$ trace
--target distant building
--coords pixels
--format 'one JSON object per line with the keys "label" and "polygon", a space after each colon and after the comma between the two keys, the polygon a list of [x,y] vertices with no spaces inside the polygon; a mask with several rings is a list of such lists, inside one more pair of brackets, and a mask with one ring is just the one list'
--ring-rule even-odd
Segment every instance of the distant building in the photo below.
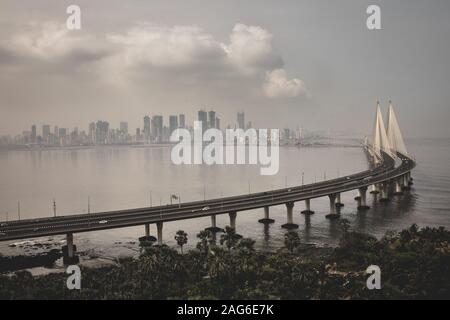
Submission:
{"label": "distant building", "polygon": [[207,112],[206,112],[202,110],[198,111],[198,122],[199,120],[202,124],[202,128],[203,132],[207,130],[208,129]]}
{"label": "distant building", "polygon": [[159,115],[156,115],[152,117],[152,136],[155,142],[162,142],[163,138],[163,116]]}
{"label": "distant building", "polygon": [[243,112],[238,112],[237,114],[237,118],[238,128],[241,129],[245,129],[245,113]]}
{"label": "distant building", "polygon": [[220,120],[217,116],[215,121],[216,123],[215,124],[217,129],[221,130],[220,129]]}
{"label": "distant building", "polygon": [[50,136],[51,132],[50,125],[43,125],[42,128],[42,135],[43,141],[45,144],[49,144],[50,142]]}
{"label": "distant building", "polygon": [[109,127],[109,123],[105,121],[97,121],[96,126],[96,144],[105,145],[103,144],[108,144]]}
{"label": "distant building", "polygon": [[179,127],[182,128],[186,128],[185,116],[184,114],[180,114],[179,117]]}
{"label": "distant building", "polygon": [[172,132],[178,128],[178,117],[175,115],[170,115],[169,118],[169,137],[172,133]]}
{"label": "distant building", "polygon": [[146,142],[150,142],[151,134],[151,121],[149,116],[145,116],[144,119],[144,128],[143,130],[144,138]]}
{"label": "distant building", "polygon": [[31,130],[31,141],[32,143],[36,143],[37,141],[37,134],[36,125],[32,125]]}
{"label": "distant building", "polygon": [[88,135],[89,143],[91,144],[95,144],[96,132],[96,127],[95,122],[91,122],[89,125],[89,131]]}
{"label": "distant building", "polygon": [[120,122],[120,132],[124,135],[128,135],[128,122]]}
{"label": "distant building", "polygon": [[215,111],[212,111],[212,110],[208,112],[208,120],[209,128],[216,128],[216,118],[215,113],[216,115]]}

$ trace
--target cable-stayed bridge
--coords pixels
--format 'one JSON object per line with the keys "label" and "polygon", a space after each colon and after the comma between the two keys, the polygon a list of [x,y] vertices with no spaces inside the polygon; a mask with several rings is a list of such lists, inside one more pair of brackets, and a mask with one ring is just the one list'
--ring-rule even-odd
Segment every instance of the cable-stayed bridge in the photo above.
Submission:
{"label": "cable-stayed bridge", "polygon": [[374,195],[379,202],[388,201],[390,195],[400,195],[404,191],[409,189],[412,183],[411,172],[415,165],[415,161],[408,155],[393,107],[390,102],[387,121],[387,127],[385,127],[379,104],[377,102],[375,121],[372,136],[366,139],[364,149],[370,156],[371,164],[370,169],[347,176],[312,184],[229,197],[220,198],[169,205],[84,214],[69,215],[54,217],[0,222],[0,241],[5,241],[56,235],[66,235],[67,242],[63,249],[65,263],[71,263],[77,260],[76,253],[76,247],[73,243],[73,234],[77,233],[142,225],[145,225],[145,235],[141,239],[153,239],[150,235],[150,224],[156,224],[158,244],[162,244],[163,224],[165,222],[211,216],[211,225],[210,230],[214,232],[221,230],[216,224],[216,215],[228,213],[230,220],[229,226],[236,229],[237,213],[259,208],[264,208],[264,217],[258,221],[264,223],[271,223],[275,220],[270,219],[270,206],[286,204],[287,219],[283,227],[288,229],[299,228],[293,221],[293,209],[296,202],[304,201],[305,205],[304,209],[301,213],[306,215],[314,213],[311,206],[311,200],[322,197],[329,197],[330,211],[326,217],[332,219],[340,217],[341,193],[354,190],[358,190],[358,195],[355,199],[358,205],[358,210],[367,210],[367,190],[371,187],[370,193]]}

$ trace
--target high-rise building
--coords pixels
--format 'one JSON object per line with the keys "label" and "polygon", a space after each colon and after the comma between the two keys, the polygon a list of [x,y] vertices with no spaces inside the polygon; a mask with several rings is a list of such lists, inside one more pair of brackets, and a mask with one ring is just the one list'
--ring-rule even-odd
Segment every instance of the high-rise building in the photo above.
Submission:
{"label": "high-rise building", "polygon": [[202,124],[202,130],[203,132],[207,130],[208,129],[207,112],[206,112],[202,110],[198,111],[198,122],[199,120]]}
{"label": "high-rise building", "polygon": [[163,116],[159,115],[156,115],[152,117],[152,135],[153,139],[157,142],[162,142],[163,134]]}
{"label": "high-rise building", "polygon": [[91,122],[89,125],[89,131],[88,135],[89,143],[91,144],[95,144],[96,132],[96,127],[95,122]]}
{"label": "high-rise building", "polygon": [[175,115],[170,115],[169,118],[169,135],[171,135],[173,131],[177,129],[178,127],[178,117]]}
{"label": "high-rise building", "polygon": [[32,125],[31,130],[31,141],[32,143],[36,143],[37,141],[37,134],[36,125]]}
{"label": "high-rise building", "polygon": [[184,114],[180,114],[179,117],[179,127],[182,128],[186,128],[185,116]]}
{"label": "high-rise building", "polygon": [[141,137],[140,128],[136,128],[136,142],[140,141],[141,139]]}
{"label": "high-rise building", "polygon": [[238,112],[237,114],[237,118],[238,128],[241,129],[245,129],[245,113],[243,112]]}
{"label": "high-rise building", "polygon": [[108,143],[109,129],[109,123],[105,121],[97,121],[96,126],[96,144],[100,144],[101,145],[106,144]]}
{"label": "high-rise building", "polygon": [[216,117],[215,123],[216,127],[216,128],[220,130],[220,118]]}
{"label": "high-rise building", "polygon": [[208,112],[208,120],[209,128],[216,128],[216,118],[215,113],[216,115],[215,111],[212,111],[212,110]]}
{"label": "high-rise building", "polygon": [[151,121],[149,116],[145,116],[144,119],[144,127],[143,132],[145,141],[148,142],[150,141],[151,133]]}
{"label": "high-rise building", "polygon": [[124,135],[128,135],[128,122],[120,122],[120,132]]}
{"label": "high-rise building", "polygon": [[50,132],[51,134],[50,129],[50,125],[43,125],[42,128],[42,136],[44,143],[48,144],[49,142]]}

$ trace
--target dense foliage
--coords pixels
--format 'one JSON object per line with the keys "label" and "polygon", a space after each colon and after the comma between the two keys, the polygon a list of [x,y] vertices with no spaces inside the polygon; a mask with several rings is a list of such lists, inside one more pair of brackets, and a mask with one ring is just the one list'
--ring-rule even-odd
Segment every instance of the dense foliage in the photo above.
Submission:
{"label": "dense foliage", "polygon": [[[92,269],[82,268],[82,290],[70,290],[66,288],[66,274],[62,273],[34,277],[28,272],[20,271],[13,274],[0,276],[0,298],[7,299],[292,299],[389,299],[450,298],[450,232],[442,228],[419,228],[415,225],[398,233],[390,233],[380,240],[352,231],[343,223],[344,232],[339,248],[320,254],[321,249],[302,246],[297,233],[290,231],[285,237],[285,248],[272,253],[262,253],[255,250],[253,240],[241,237],[228,227],[217,243],[211,232],[203,231],[198,234],[199,241],[196,249],[183,254],[166,246],[157,246],[147,242],[142,244],[142,253],[138,259],[124,259],[116,266]],[[366,284],[366,268],[370,265],[378,265],[381,269],[382,290],[368,290]],[[177,232],[177,240],[181,249],[188,239],[184,232]]]}

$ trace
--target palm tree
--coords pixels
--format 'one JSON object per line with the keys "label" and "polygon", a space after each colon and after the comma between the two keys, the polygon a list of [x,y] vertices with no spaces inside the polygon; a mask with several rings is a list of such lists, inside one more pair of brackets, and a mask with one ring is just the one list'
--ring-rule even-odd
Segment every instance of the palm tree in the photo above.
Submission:
{"label": "palm tree", "polygon": [[183,246],[187,243],[188,239],[188,237],[187,233],[182,230],[178,230],[180,231],[177,231],[175,237],[174,237],[177,242],[177,243],[180,247],[181,251],[181,254],[183,254]]}
{"label": "palm tree", "polygon": [[285,236],[284,243],[286,248],[292,253],[293,253],[294,249],[298,248],[299,247],[301,243],[300,238],[298,232],[292,231],[290,231],[285,234]]}
{"label": "palm tree", "polygon": [[209,246],[209,241],[212,235],[210,231],[208,230],[202,230],[197,234],[197,238],[201,240],[198,242],[196,248],[205,253],[205,256],[208,252]]}
{"label": "palm tree", "polygon": [[236,246],[238,242],[239,239],[243,237],[241,236],[235,232],[235,229],[228,226],[226,226],[225,229],[225,233],[221,235],[220,243],[222,246],[225,242],[225,244],[229,251],[230,250]]}

